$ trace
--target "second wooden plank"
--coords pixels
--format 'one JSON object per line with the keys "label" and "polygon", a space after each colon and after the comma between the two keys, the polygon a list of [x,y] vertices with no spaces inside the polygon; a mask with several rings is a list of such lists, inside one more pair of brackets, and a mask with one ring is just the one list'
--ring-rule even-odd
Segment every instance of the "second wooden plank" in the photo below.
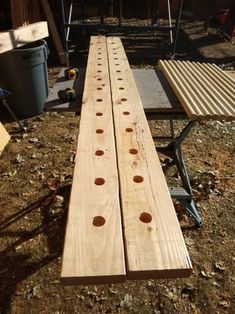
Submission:
{"label": "second wooden plank", "polygon": [[166,182],[155,148],[135,82],[120,38],[107,38],[114,118],[115,131],[118,159],[118,165],[120,180],[121,200],[123,216],[123,226],[126,251],[127,271],[127,278],[132,279],[163,278],[170,278],[189,276],[192,270],[188,253]]}

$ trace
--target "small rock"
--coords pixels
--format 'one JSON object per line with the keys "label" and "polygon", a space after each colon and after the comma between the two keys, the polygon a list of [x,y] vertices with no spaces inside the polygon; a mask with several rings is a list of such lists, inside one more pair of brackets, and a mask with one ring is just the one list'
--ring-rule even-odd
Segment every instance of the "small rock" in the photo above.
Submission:
{"label": "small rock", "polygon": [[128,294],[126,294],[120,303],[120,307],[123,308],[130,308],[132,305],[132,295]]}
{"label": "small rock", "polygon": [[189,246],[193,246],[195,244],[194,240],[188,237],[185,238],[185,243]]}
{"label": "small rock", "polygon": [[15,160],[15,162],[19,164],[23,162],[24,161],[23,157],[19,154],[17,154]]}
{"label": "small rock", "polygon": [[37,285],[33,287],[32,290],[32,295],[35,297],[39,297],[39,296],[41,292],[41,290],[40,285]]}

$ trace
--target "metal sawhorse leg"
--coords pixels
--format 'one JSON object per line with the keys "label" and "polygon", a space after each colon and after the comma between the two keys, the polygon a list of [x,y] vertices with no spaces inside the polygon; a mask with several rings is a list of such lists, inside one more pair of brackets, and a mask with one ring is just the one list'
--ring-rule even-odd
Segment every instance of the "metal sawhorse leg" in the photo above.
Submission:
{"label": "metal sawhorse leg", "polygon": [[197,226],[201,226],[202,222],[201,218],[198,212],[197,207],[192,198],[192,190],[189,178],[187,172],[183,157],[181,146],[183,142],[186,138],[194,125],[195,125],[196,121],[190,121],[184,128],[178,136],[175,136],[174,127],[174,121],[170,119],[171,133],[171,137],[154,137],[154,139],[168,141],[168,145],[164,146],[156,147],[156,150],[161,153],[168,156],[173,157],[172,161],[168,166],[175,164],[179,173],[182,183],[183,188],[179,188],[171,187],[169,188],[172,199],[177,199],[180,204],[185,208],[194,219]]}

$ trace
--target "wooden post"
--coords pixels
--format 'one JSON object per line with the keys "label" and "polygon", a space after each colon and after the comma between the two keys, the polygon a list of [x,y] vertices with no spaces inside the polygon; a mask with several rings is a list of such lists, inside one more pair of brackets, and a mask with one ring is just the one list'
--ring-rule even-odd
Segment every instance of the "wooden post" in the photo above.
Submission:
{"label": "wooden post", "polygon": [[49,5],[48,0],[41,0],[41,4],[45,15],[48,22],[49,30],[51,34],[56,50],[61,64],[65,65],[66,63],[66,57],[64,49],[55,23],[54,18]]}
{"label": "wooden post", "polygon": [[12,25],[13,29],[26,25],[25,8],[25,0],[11,0],[10,3],[11,7]]}

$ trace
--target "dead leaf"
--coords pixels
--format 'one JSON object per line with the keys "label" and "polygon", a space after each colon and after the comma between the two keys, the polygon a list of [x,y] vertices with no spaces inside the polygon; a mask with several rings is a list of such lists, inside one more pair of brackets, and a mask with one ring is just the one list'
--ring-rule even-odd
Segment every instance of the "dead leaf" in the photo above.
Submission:
{"label": "dead leaf", "polygon": [[206,278],[210,278],[213,276],[209,275],[211,274],[204,271],[201,271],[201,275]]}
{"label": "dead leaf", "polygon": [[229,308],[230,306],[230,302],[225,300],[223,300],[219,302],[219,305],[225,308]]}
{"label": "dead leaf", "polygon": [[214,266],[215,266],[215,269],[221,272],[224,272],[226,269],[226,267],[225,267],[223,262],[221,261],[217,261],[219,262],[216,262]]}
{"label": "dead leaf", "polygon": [[59,180],[55,178],[50,178],[52,179],[49,179],[47,183],[50,190],[55,191],[59,188],[59,184],[60,184]]}

